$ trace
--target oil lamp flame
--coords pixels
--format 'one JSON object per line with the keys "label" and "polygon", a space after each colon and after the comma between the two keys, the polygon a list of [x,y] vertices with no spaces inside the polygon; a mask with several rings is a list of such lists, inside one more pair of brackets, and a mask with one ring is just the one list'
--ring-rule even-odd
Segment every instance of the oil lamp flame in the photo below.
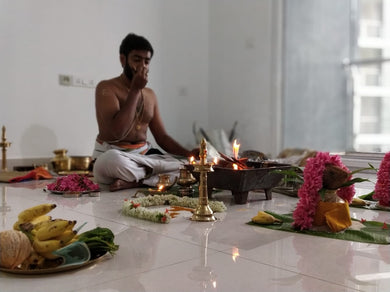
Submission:
{"label": "oil lamp flame", "polygon": [[241,145],[237,143],[237,139],[235,139],[233,145],[233,150],[234,158],[237,159],[238,159],[238,155],[240,146]]}
{"label": "oil lamp flame", "polygon": [[238,170],[238,165],[234,163],[233,162],[233,166],[232,164],[234,170]]}
{"label": "oil lamp flame", "polygon": [[190,164],[195,164],[195,160],[194,156],[191,156],[189,159]]}
{"label": "oil lamp flame", "polygon": [[218,163],[218,157],[214,157],[213,160],[214,165],[217,165]]}
{"label": "oil lamp flame", "polygon": [[159,185],[158,187],[158,191],[163,191],[164,187],[164,185]]}
{"label": "oil lamp flame", "polygon": [[239,255],[239,249],[237,247],[233,247],[232,252],[232,258],[235,263],[237,261],[235,260],[239,257],[240,253]]}

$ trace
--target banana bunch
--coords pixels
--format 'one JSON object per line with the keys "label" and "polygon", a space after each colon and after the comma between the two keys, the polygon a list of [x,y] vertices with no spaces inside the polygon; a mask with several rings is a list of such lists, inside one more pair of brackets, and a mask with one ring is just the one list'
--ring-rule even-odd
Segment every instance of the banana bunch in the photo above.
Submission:
{"label": "banana bunch", "polygon": [[276,218],[270,214],[267,213],[263,211],[259,211],[257,215],[256,216],[252,218],[252,221],[259,224],[268,224],[281,223],[284,222]]}
{"label": "banana bunch", "polygon": [[18,220],[14,225],[14,230],[20,230],[27,234],[32,244],[34,251],[24,264],[27,266],[33,266],[35,265],[40,266],[44,261],[44,259],[54,259],[57,257],[51,253],[75,241],[76,239],[77,231],[73,229],[77,222],[76,220],[54,219],[47,214],[57,206],[54,204],[41,204],[22,211],[18,216]]}
{"label": "banana bunch", "polygon": [[24,223],[30,223],[35,224],[42,221],[46,221],[51,219],[51,216],[45,214],[47,214],[57,206],[54,204],[41,204],[36,206],[24,210],[24,211],[20,212],[18,216],[18,220],[13,226],[15,230],[20,230],[20,225]]}
{"label": "banana bunch", "polygon": [[77,232],[73,228],[77,222],[75,220],[73,221],[62,219],[53,219],[55,220],[43,221],[35,225],[31,231],[32,237],[33,238],[32,245],[34,250],[39,254],[48,259],[54,259],[55,257],[52,252],[65,246],[69,244],[75,237]]}

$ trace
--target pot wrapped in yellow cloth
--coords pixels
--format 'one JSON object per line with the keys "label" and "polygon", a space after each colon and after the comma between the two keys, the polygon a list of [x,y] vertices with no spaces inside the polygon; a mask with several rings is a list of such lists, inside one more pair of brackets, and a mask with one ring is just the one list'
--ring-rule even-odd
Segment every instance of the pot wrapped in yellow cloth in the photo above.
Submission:
{"label": "pot wrapped in yellow cloth", "polygon": [[352,225],[348,203],[326,202],[320,201],[317,206],[316,212],[314,217],[313,224],[315,226],[320,226],[327,225],[332,232],[339,232],[347,228]]}

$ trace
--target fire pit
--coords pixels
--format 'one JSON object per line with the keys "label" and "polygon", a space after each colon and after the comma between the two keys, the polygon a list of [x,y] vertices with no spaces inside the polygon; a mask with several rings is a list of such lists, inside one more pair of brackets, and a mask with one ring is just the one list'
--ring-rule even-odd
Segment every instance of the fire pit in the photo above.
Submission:
{"label": "fire pit", "polygon": [[[258,163],[247,163],[248,167],[247,169],[242,169],[236,170],[232,168],[213,166],[214,171],[207,174],[207,179],[208,197],[212,199],[212,192],[213,188],[231,191],[236,204],[245,204],[247,201],[249,191],[263,189],[267,200],[272,200],[272,188],[276,187],[283,177],[283,175],[276,172],[276,170],[287,169],[291,168],[291,165],[266,162],[262,163]],[[199,173],[193,171],[193,165],[185,165],[193,174],[199,181]]]}

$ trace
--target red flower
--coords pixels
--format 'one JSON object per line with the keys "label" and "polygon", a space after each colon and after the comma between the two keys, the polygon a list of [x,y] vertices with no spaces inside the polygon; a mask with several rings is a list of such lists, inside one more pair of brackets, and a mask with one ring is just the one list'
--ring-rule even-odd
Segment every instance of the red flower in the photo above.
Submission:
{"label": "red flower", "polygon": [[99,189],[99,185],[93,182],[85,175],[73,174],[69,174],[71,175],[64,176],[57,178],[55,182],[47,185],[47,189],[51,191],[62,191],[75,192],[98,191]]}
{"label": "red flower", "polygon": [[366,219],[361,218],[360,222],[363,223],[367,222],[366,221]]}
{"label": "red flower", "polygon": [[377,175],[377,180],[373,197],[373,199],[378,200],[380,205],[385,206],[390,206],[390,152],[386,153],[380,165]]}
{"label": "red flower", "polygon": [[383,230],[388,229],[388,227],[386,223],[384,221],[382,228]]}
{"label": "red flower", "polygon": [[140,206],[140,203],[134,203],[132,200],[131,203],[131,208],[136,208]]}
{"label": "red flower", "polygon": [[165,217],[164,215],[161,219],[161,222],[165,223],[167,219],[166,215]]}

